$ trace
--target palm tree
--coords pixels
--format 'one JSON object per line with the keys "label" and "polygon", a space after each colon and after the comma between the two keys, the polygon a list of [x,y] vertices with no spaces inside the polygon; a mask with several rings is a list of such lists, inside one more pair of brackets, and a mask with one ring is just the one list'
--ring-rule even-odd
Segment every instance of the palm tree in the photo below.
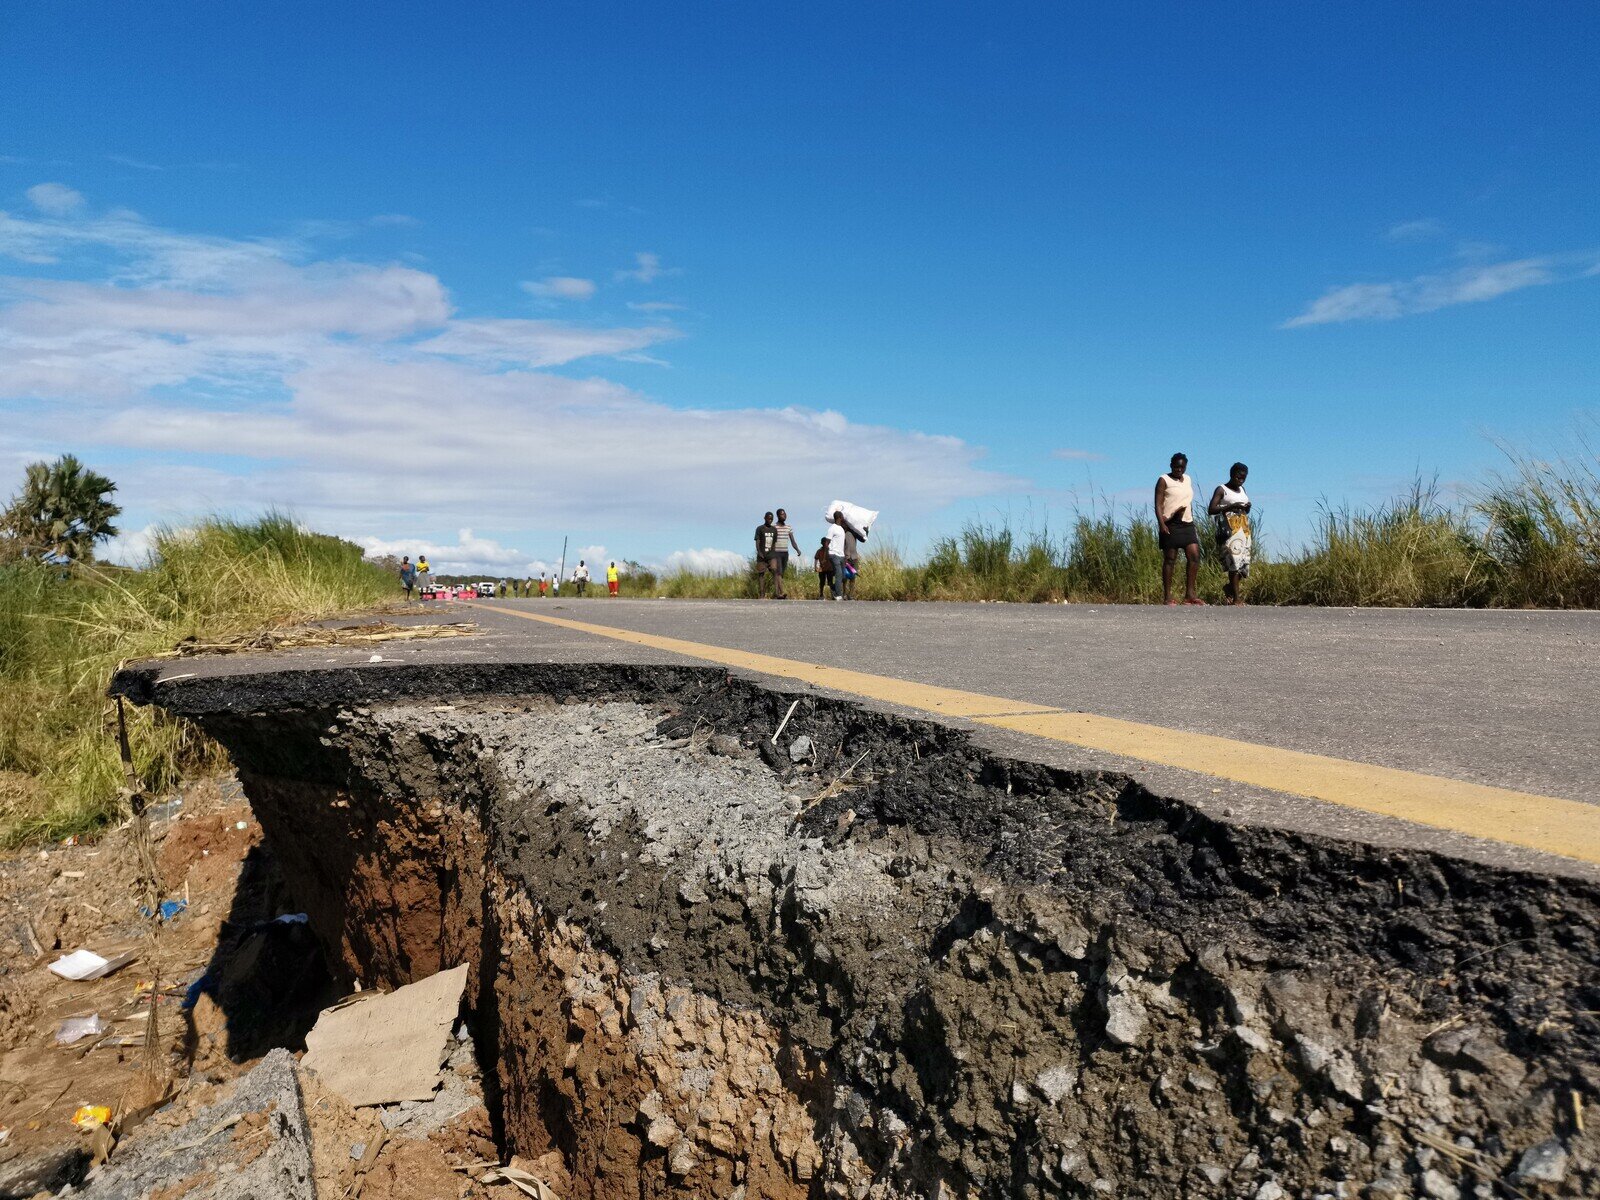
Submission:
{"label": "palm tree", "polygon": [[23,486],[0,518],[0,525],[13,544],[13,553],[58,562],[91,562],[96,541],[118,535],[112,521],[122,510],[108,498],[117,488],[112,480],[85,467],[74,455],[63,455],[53,463],[38,462],[27,466]]}

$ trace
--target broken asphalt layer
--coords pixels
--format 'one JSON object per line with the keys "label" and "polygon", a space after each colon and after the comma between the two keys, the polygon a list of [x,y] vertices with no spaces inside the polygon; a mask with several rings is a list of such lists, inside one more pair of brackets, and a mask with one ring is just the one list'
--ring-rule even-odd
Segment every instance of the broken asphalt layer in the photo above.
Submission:
{"label": "broken asphalt layer", "polygon": [[[1594,754],[1590,715],[1600,707],[1600,677],[1587,667],[1600,652],[1600,614],[1316,609],[1169,610],[1135,606],[1086,606],[529,600],[418,607],[417,620],[473,619],[482,630],[475,638],[379,647],[381,662],[369,664],[371,647],[180,661],[132,672],[126,686],[148,689],[159,679],[200,682],[241,675],[369,666],[382,670],[442,666],[490,678],[498,670],[543,664],[693,664],[694,657],[512,616],[551,616],[638,634],[776,655],[1006,699],[1018,711],[1050,707],[1362,763],[1585,803],[1600,799],[1600,755]],[[1448,801],[1435,806],[1437,819],[1425,824],[1177,767],[945,714],[938,719],[1000,752],[1070,769],[1119,771],[1217,818],[1390,846],[1428,849],[1494,865],[1600,880],[1600,863],[1452,829]],[[350,684],[364,694],[425,691],[427,684],[396,677]],[[931,716],[913,705],[867,699],[873,710]],[[795,682],[736,666],[734,673],[791,689]],[[1502,831],[1514,838],[1528,823],[1512,814]]]}
{"label": "broken asphalt layer", "polygon": [[1550,1195],[1587,1195],[1600,1181],[1582,1107],[1600,1088],[1600,899],[1592,885],[1430,853],[1220,822],[1140,775],[1011,755],[959,727],[819,694],[802,696],[781,741],[771,736],[798,696],[719,669],[624,661],[556,630],[537,663],[507,660],[526,640],[494,634],[470,654],[397,653],[394,664],[284,655],[272,662],[181,663],[123,673],[117,690],[197,720],[223,743],[333,962],[370,985],[394,986],[465,960],[475,1038],[497,1081],[494,1102],[507,1149],[531,1157],[559,1150],[579,1196],[1066,1195],[1511,1195],[1537,1181]]}

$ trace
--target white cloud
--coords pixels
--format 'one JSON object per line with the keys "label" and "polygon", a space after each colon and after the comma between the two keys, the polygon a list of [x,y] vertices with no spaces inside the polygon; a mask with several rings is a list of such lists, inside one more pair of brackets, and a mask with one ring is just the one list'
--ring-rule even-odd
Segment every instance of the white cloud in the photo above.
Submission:
{"label": "white cloud", "polygon": [[615,271],[615,278],[619,281],[630,280],[646,284],[652,283],[661,276],[680,273],[677,268],[663,268],[658,254],[650,252],[639,252],[634,255],[635,263],[634,268]]}
{"label": "white cloud", "polygon": [[157,164],[127,156],[118,154],[110,154],[105,157],[111,163],[142,171],[151,172],[162,171],[163,167]]}
{"label": "white cloud", "polygon": [[369,558],[409,556],[414,561],[425,556],[435,573],[451,575],[481,574],[494,578],[536,576],[542,571],[549,575],[554,573],[558,560],[531,559],[523,550],[507,546],[492,538],[475,535],[471,528],[461,528],[454,543],[443,543],[421,539],[386,539],[368,536],[355,539]]}
{"label": "white cloud", "polygon": [[676,550],[666,556],[658,566],[663,574],[674,574],[681,571],[699,575],[723,575],[738,574],[750,568],[750,556],[734,551],[712,548]]}
{"label": "white cloud", "polygon": [[1390,240],[1398,242],[1420,241],[1442,237],[1446,231],[1442,223],[1432,218],[1424,218],[1397,223],[1389,228],[1387,235]]}
{"label": "white cloud", "polygon": [[1558,282],[1574,275],[1570,268],[1574,260],[1570,257],[1560,259],[1543,257],[1464,267],[1453,272],[1423,275],[1404,281],[1355,284],[1332,289],[1311,303],[1304,312],[1279,326],[1285,329],[1355,320],[1386,320],[1433,311],[1455,305],[1489,300],[1521,289]]}
{"label": "white cloud", "polygon": [[161,527],[155,523],[150,523],[135,531],[125,532],[105,543],[96,553],[99,558],[122,566],[139,567],[146,564],[154,547],[155,536]]}
{"label": "white cloud", "polygon": [[616,355],[640,349],[680,336],[677,330],[664,326],[609,328],[595,328],[548,321],[510,318],[483,318],[454,321],[441,333],[419,344],[416,348],[427,353],[536,367],[555,366],[591,356]]}
{"label": "white cloud", "polygon": [[1105,460],[1106,456],[1101,453],[1083,449],[1069,448],[1058,448],[1051,451],[1050,458],[1066,461],[1097,462]]}
{"label": "white cloud", "polygon": [[[541,369],[601,356],[630,356],[682,334],[667,324],[609,327],[507,318],[451,319],[449,295],[435,275],[396,265],[310,260],[305,242],[173,234],[124,211],[69,218],[31,219],[0,214],[0,252],[63,256],[76,279],[8,277],[0,286],[0,393],[7,436],[35,448],[119,449],[119,495],[141,521],[150,513],[174,522],[207,511],[249,512],[286,503],[313,526],[407,554],[422,548],[463,570],[507,571],[558,558],[561,532],[610,557],[643,559],[659,547],[715,540],[707,527],[743,531],[779,499],[802,511],[804,497],[867,491],[872,506],[908,516],[1022,484],[984,467],[982,450],[955,438],[860,423],[839,412],[763,406],[757,397],[712,411],[668,405],[605,378],[560,376]],[[522,548],[464,534],[454,545],[401,544],[397,535],[481,523],[488,513],[505,529],[536,521],[555,545]]]}
{"label": "white cloud", "polygon": [[549,276],[537,281],[525,281],[521,284],[522,288],[530,294],[542,298],[588,300],[596,293],[596,284],[591,280],[583,278],[562,276]]}
{"label": "white cloud", "polygon": [[682,311],[685,306],[681,304],[661,301],[651,301],[649,302],[630,302],[626,305],[631,310],[648,313]]}
{"label": "white cloud", "polygon": [[40,212],[52,216],[64,216],[82,209],[86,203],[81,193],[61,183],[44,182],[27,189],[26,195],[31,204]]}
{"label": "white cloud", "polygon": [[39,334],[58,334],[84,329],[150,332],[179,337],[236,336],[263,339],[306,333],[391,338],[438,327],[450,316],[450,302],[436,277],[404,266],[360,267],[339,264],[298,268],[284,264],[254,272],[247,286],[227,294],[176,288],[109,286],[76,282],[35,280],[15,282],[12,289],[29,299],[6,311],[6,327]]}

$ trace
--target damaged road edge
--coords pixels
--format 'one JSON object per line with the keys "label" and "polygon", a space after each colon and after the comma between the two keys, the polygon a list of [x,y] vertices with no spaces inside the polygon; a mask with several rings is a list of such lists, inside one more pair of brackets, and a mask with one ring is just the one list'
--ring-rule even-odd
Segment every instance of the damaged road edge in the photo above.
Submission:
{"label": "damaged road edge", "polygon": [[1597,889],[1437,857],[1221,824],[1114,773],[1072,773],[981,752],[955,730],[806,696],[785,732],[811,745],[798,764],[770,739],[796,697],[700,668],[458,666],[254,674],[156,685],[154,671],[123,672],[114,690],[196,720],[226,746],[331,960],[352,978],[392,987],[466,961],[475,1032],[507,1147],[528,1157],[559,1150],[578,1196],[1293,1195],[1587,1195],[1600,1188],[1583,1102],[1600,1084]]}

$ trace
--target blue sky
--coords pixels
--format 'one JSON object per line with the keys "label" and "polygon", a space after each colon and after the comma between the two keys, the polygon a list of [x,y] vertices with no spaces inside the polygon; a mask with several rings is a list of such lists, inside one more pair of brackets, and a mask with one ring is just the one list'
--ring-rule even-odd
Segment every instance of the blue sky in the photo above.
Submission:
{"label": "blue sky", "polygon": [[1600,73],[1593,70],[1600,6],[1461,2],[1444,4],[902,4],[74,5],[11,3],[0,24],[0,472],[69,449],[119,479],[129,531],[210,511],[291,505],[310,523],[381,549],[431,547],[438,561],[508,572],[556,557],[564,533],[592,553],[655,562],[727,563],[764,510],[782,503],[820,535],[819,506],[839,496],[884,510],[882,529],[912,553],[968,516],[1046,514],[1058,527],[1093,494],[1141,504],[1172,450],[1186,449],[1203,486],[1245,458],[1270,531],[1293,541],[1321,499],[1376,503],[1420,471],[1454,488],[1497,466],[1496,436],[1542,453],[1595,411],[1600,368]]}

